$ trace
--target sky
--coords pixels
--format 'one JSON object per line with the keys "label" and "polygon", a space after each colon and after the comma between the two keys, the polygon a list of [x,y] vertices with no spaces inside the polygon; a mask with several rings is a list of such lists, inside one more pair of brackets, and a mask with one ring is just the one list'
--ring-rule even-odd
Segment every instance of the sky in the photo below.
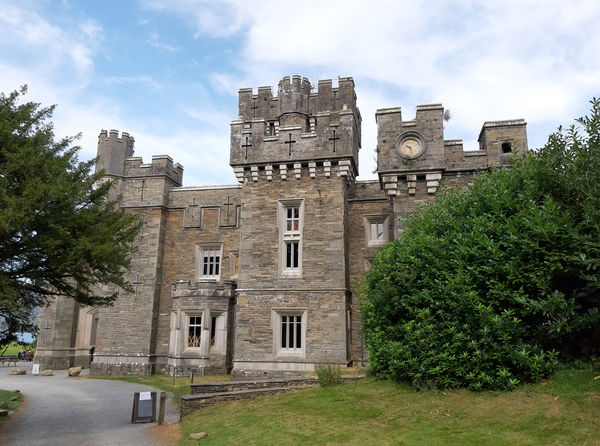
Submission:
{"label": "sky", "polygon": [[363,125],[359,180],[374,178],[376,135],[375,112],[378,108],[402,107],[404,119],[413,119],[417,104],[442,103],[452,116],[445,126],[445,139],[464,139],[466,149],[477,149],[477,136],[484,121],[522,118],[528,122],[529,148],[540,148],[559,125],[569,125],[589,111],[589,99],[600,96],[600,0],[518,0],[514,1],[376,0],[365,1],[211,0],[0,0],[0,91],[7,93],[28,84],[26,100],[58,105],[54,115],[55,133],[59,137],[81,133],[81,159],[94,158],[100,129],[125,130],[135,137],[135,154],[149,163],[152,155],[167,154],[184,166],[184,186],[236,183],[229,164],[229,123],[237,117],[237,95],[240,88],[276,85],[283,76],[297,74],[308,77],[316,87],[318,79],[354,78]]}

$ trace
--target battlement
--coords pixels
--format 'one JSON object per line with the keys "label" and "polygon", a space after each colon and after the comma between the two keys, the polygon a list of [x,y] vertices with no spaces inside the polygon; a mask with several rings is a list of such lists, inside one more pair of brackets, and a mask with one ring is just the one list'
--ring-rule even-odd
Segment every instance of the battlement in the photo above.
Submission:
{"label": "battlement", "polygon": [[361,116],[356,104],[356,96],[354,82],[350,77],[338,78],[337,87],[333,86],[333,80],[319,80],[317,92],[313,91],[311,83],[307,78],[295,75],[285,77],[278,83],[277,96],[273,96],[272,87],[259,87],[255,95],[251,88],[239,89],[239,105],[240,119],[231,122],[231,138],[230,163],[231,167],[278,164],[292,164],[296,162],[317,162],[342,159],[351,160],[355,176],[358,169],[358,152],[361,142]]}
{"label": "battlement", "polygon": [[267,121],[274,121],[280,119],[285,113],[299,113],[305,115],[314,115],[325,112],[332,112],[346,110],[356,110],[356,96],[354,82],[351,77],[339,77],[335,88],[331,79],[318,81],[318,87],[316,92],[313,91],[313,86],[308,78],[297,75],[282,77],[277,88],[277,96],[273,96],[273,89],[269,86],[258,87],[256,95],[252,88],[243,88],[239,90],[239,119],[245,121],[259,119]]}
{"label": "battlement", "polygon": [[152,162],[148,164],[143,163],[142,157],[130,157],[125,160],[124,173],[126,177],[163,177],[165,176],[174,182],[176,187],[182,185],[183,167],[178,163],[174,163],[171,157],[167,155],[156,155],[152,157]]}
{"label": "battlement", "polygon": [[479,135],[479,151],[464,151],[462,140],[444,140],[444,109],[442,104],[417,105],[415,119],[407,121],[402,120],[402,111],[399,107],[376,110],[376,119],[378,130],[378,169],[382,177],[404,173],[409,174],[411,177],[420,172],[469,171],[487,168],[491,166],[508,164],[510,158],[518,152],[523,154],[527,149],[525,123],[523,119],[485,122]]}

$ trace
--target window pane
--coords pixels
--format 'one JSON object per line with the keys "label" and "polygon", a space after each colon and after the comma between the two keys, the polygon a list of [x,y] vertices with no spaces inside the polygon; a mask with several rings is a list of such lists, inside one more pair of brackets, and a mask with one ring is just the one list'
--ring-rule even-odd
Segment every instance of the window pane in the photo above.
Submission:
{"label": "window pane", "polygon": [[378,223],[377,226],[377,238],[378,240],[382,240],[383,238],[383,230],[384,224],[382,223]]}
{"label": "window pane", "polygon": [[281,344],[282,348],[287,348],[287,318],[286,316],[282,316],[281,333],[282,338],[281,339]]}
{"label": "window pane", "polygon": [[293,320],[294,322],[294,316],[290,316],[289,319],[290,320],[289,327],[289,348],[294,348],[295,346],[294,337],[295,333],[294,326]]}
{"label": "window pane", "polygon": [[299,265],[298,258],[298,242],[294,242],[292,243],[293,259],[293,268],[298,268],[298,263]]}
{"label": "window pane", "polygon": [[286,243],[286,268],[291,268],[292,266],[292,243]]}
{"label": "window pane", "polygon": [[201,316],[192,316],[189,318],[188,341],[188,347],[200,347],[201,339]]}
{"label": "window pane", "polygon": [[211,319],[211,333],[210,344],[213,345],[214,345],[215,342],[216,332],[217,317],[216,316],[212,316]]}
{"label": "window pane", "polygon": [[301,316],[296,316],[296,348],[300,348],[302,347],[301,338],[301,326],[302,328],[301,320]]}

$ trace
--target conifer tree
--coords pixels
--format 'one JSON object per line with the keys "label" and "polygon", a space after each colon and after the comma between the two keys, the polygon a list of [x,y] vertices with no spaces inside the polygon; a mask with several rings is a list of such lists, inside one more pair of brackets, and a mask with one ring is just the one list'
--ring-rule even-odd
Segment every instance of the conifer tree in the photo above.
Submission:
{"label": "conifer tree", "polygon": [[100,285],[112,285],[114,289],[130,289],[130,284],[122,278],[133,251],[133,242],[139,226],[136,217],[120,210],[107,198],[111,183],[102,180],[102,173],[92,173],[94,160],[83,162],[78,160],[79,147],[73,144],[79,136],[55,139],[51,118],[55,107],[44,107],[34,102],[20,103],[26,87],[6,95],[0,92],[0,345],[14,340],[17,332],[31,332],[35,330],[32,314],[35,309],[50,302],[54,296],[68,296],[85,305],[110,306],[117,297],[118,291],[105,295],[98,292]]}

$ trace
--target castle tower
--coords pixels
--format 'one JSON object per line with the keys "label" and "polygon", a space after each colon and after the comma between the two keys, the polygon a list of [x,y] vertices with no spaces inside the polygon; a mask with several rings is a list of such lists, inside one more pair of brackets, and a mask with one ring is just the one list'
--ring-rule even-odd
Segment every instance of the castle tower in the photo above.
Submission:
{"label": "castle tower", "polygon": [[144,164],[141,157],[124,157],[122,166],[113,161],[121,155],[109,152],[106,157],[100,156],[99,165],[108,166],[112,172],[122,172],[120,207],[140,216],[142,224],[136,243],[139,248],[125,277],[133,284],[133,293],[123,293],[113,306],[99,309],[94,356],[90,371],[95,374],[122,375],[146,375],[154,371],[157,365],[157,338],[156,334],[160,309],[165,229],[169,196],[172,189],[181,185],[184,168],[165,155],[153,156],[150,164]]}
{"label": "castle tower", "polygon": [[341,77],[334,88],[331,80],[319,81],[317,92],[312,92],[309,79],[293,76],[283,78],[278,85],[277,96],[272,96],[271,87],[260,87],[255,95],[251,89],[241,89],[239,93],[239,119],[231,123],[230,161],[241,187],[242,212],[240,227],[240,271],[237,294],[235,339],[233,373],[239,376],[292,373],[313,370],[315,364],[322,362],[345,365],[348,359],[348,329],[346,317],[351,297],[348,280],[347,249],[347,195],[357,173],[361,117],[357,107],[353,79]]}
{"label": "castle tower", "polygon": [[[162,261],[164,245],[164,230],[170,189],[181,185],[183,168],[166,155],[153,156],[151,164],[144,164],[141,158],[133,156],[134,139],[124,131],[120,138],[117,130],[108,131],[102,130],[99,136],[96,172],[103,171],[106,179],[112,180],[114,185],[109,194],[109,199],[121,198],[120,207],[140,216],[142,223],[137,242],[138,250],[125,277],[133,284],[134,293],[125,293],[120,289],[120,296],[112,307],[102,308],[82,307],[71,299],[59,297],[48,307],[44,309],[40,318],[41,337],[36,360],[45,367],[62,368],[74,365],[89,366],[94,374],[128,374],[147,375],[156,367],[157,338],[156,334],[160,308],[160,297],[162,282]],[[97,292],[111,294],[118,290],[107,286]]]}
{"label": "castle tower", "polygon": [[479,136],[479,150],[463,151],[463,140],[444,140],[444,110],[441,104],[418,105],[415,120],[403,120],[401,108],[377,109],[376,116],[378,130],[377,143],[378,174],[381,186],[393,203],[395,216],[394,220],[395,236],[402,230],[402,219],[416,210],[420,203],[433,198],[442,185],[451,186],[465,186],[476,172],[495,166],[507,165],[511,157],[523,155],[527,150],[526,124],[524,120],[496,121],[485,122]]}
{"label": "castle tower", "polygon": [[119,132],[113,129],[108,132],[102,129],[98,137],[97,161],[95,168],[95,172],[104,171],[106,180],[112,180],[114,184],[109,195],[109,200],[114,200],[122,191],[122,181],[124,173],[125,160],[134,156],[134,138],[126,132],[122,132],[121,137],[119,137]]}

